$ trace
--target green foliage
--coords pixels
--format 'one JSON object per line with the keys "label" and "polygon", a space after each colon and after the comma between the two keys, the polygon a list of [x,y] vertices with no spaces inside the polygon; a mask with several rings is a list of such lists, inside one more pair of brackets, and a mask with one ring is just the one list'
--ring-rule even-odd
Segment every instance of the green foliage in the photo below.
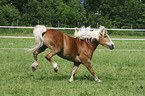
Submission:
{"label": "green foliage", "polygon": [[113,27],[114,23],[118,28],[130,28],[131,24],[133,25],[133,28],[144,28],[145,22],[144,23],[145,13],[145,5],[144,1],[140,2],[140,0],[95,0],[97,1],[91,0],[84,0],[84,6],[81,5],[81,0],[21,0],[21,2],[18,0],[1,0],[0,3],[0,25],[15,25],[17,24],[17,20],[19,20],[19,25],[34,25],[38,24],[38,20],[39,20],[39,24],[41,24],[49,26],[57,27],[59,21],[59,27],[72,27],[79,26],[79,27],[83,25],[95,27],[99,24],[103,25],[109,28]]}
{"label": "green foliage", "polygon": [[74,3],[70,2],[67,4],[67,5],[63,3],[59,3],[62,5],[58,6],[57,5],[58,12],[57,12],[59,20],[60,21],[64,24],[65,24],[65,27],[69,26],[72,27],[77,26],[77,22],[81,22],[83,24],[87,23],[86,22],[86,18],[84,9],[79,3],[75,2]]}
{"label": "green foliage", "polygon": [[[110,21],[111,21],[111,25],[115,24],[117,26],[115,27],[122,28],[130,28],[131,24],[133,25],[133,28],[144,28],[144,21],[141,19],[143,19],[143,15],[145,12],[145,4],[140,2],[139,0],[98,0],[96,1],[92,0],[88,0],[86,5],[85,7],[88,13],[90,12],[92,13],[96,13],[97,11],[101,11],[101,17],[103,16]],[[138,20],[139,18],[139,22],[137,22]],[[109,27],[109,26],[110,25],[106,26]],[[107,20],[106,22],[108,22]]]}
{"label": "green foliage", "polygon": [[139,23],[143,23],[143,22],[137,23],[138,18],[140,18],[143,13],[144,12],[145,12],[143,8],[142,10],[142,5],[143,4],[139,3],[139,1],[135,0],[129,0],[128,2],[127,0],[124,6],[125,11],[124,9],[123,12],[124,13],[126,14],[123,14],[124,19],[123,21],[123,18],[121,19],[123,24],[125,24],[121,26],[124,28],[128,28],[132,23],[134,27],[135,28],[139,28],[138,24],[139,25],[141,24]]}
{"label": "green foliage", "polygon": [[8,5],[0,6],[0,15],[1,13],[0,18],[0,25],[16,25],[17,18],[18,20],[20,18],[20,14],[18,10],[13,6],[10,4],[6,4]]}

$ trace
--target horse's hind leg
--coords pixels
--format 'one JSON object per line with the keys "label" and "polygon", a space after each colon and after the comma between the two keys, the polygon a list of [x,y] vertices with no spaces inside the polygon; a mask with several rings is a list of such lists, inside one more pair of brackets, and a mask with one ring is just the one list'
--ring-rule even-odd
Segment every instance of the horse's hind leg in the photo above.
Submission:
{"label": "horse's hind leg", "polygon": [[57,72],[58,71],[58,67],[56,62],[51,59],[52,56],[59,52],[59,50],[50,50],[50,51],[45,57],[47,60],[51,62],[54,68],[54,71]]}
{"label": "horse's hind leg", "polygon": [[38,65],[37,59],[37,55],[42,52],[47,48],[44,44],[43,46],[38,49],[39,50],[33,51],[34,63],[32,65],[32,71],[34,72],[36,69]]}

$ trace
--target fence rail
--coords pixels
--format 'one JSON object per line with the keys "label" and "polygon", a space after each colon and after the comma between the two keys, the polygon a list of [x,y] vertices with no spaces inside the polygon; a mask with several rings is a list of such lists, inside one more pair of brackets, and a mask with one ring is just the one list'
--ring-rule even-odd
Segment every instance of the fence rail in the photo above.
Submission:
{"label": "fence rail", "polygon": [[[108,29],[106,30],[110,30],[123,31],[145,31],[145,29]],[[0,28],[36,28],[34,27],[29,27],[15,26],[0,26]],[[45,27],[48,29],[68,29],[72,30],[77,29],[75,28],[64,28],[50,27]],[[80,29],[80,28],[76,28],[78,29]],[[91,28],[94,29],[96,28]]]}
{"label": "fence rail", "polygon": [[[18,36],[0,36],[0,38],[29,38],[30,39],[35,37],[30,37]],[[130,41],[131,40],[131,41],[135,40],[136,42],[136,40],[140,41],[145,40],[145,39],[131,39],[118,38],[112,38],[112,40],[125,40]]]}

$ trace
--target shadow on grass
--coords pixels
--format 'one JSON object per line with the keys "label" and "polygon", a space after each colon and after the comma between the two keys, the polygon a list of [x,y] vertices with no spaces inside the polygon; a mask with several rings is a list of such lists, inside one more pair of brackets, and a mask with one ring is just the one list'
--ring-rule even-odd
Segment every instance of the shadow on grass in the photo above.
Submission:
{"label": "shadow on grass", "polygon": [[[69,80],[71,76],[72,75],[44,75],[42,76],[36,77],[36,80],[40,80],[53,81],[69,81]],[[84,75],[85,76],[81,75],[83,76],[74,76],[74,81],[87,81],[85,80],[89,81],[93,81],[95,80],[91,77],[87,77]]]}

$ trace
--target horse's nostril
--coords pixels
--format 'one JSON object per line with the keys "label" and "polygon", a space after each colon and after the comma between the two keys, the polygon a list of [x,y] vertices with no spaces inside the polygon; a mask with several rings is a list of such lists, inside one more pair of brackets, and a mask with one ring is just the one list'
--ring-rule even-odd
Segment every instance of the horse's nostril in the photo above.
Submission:
{"label": "horse's nostril", "polygon": [[115,48],[114,44],[111,44],[110,49],[114,49]]}
{"label": "horse's nostril", "polygon": [[112,43],[112,47],[114,50],[114,45]]}
{"label": "horse's nostril", "polygon": [[113,43],[112,45],[112,49],[116,48],[115,47]]}

